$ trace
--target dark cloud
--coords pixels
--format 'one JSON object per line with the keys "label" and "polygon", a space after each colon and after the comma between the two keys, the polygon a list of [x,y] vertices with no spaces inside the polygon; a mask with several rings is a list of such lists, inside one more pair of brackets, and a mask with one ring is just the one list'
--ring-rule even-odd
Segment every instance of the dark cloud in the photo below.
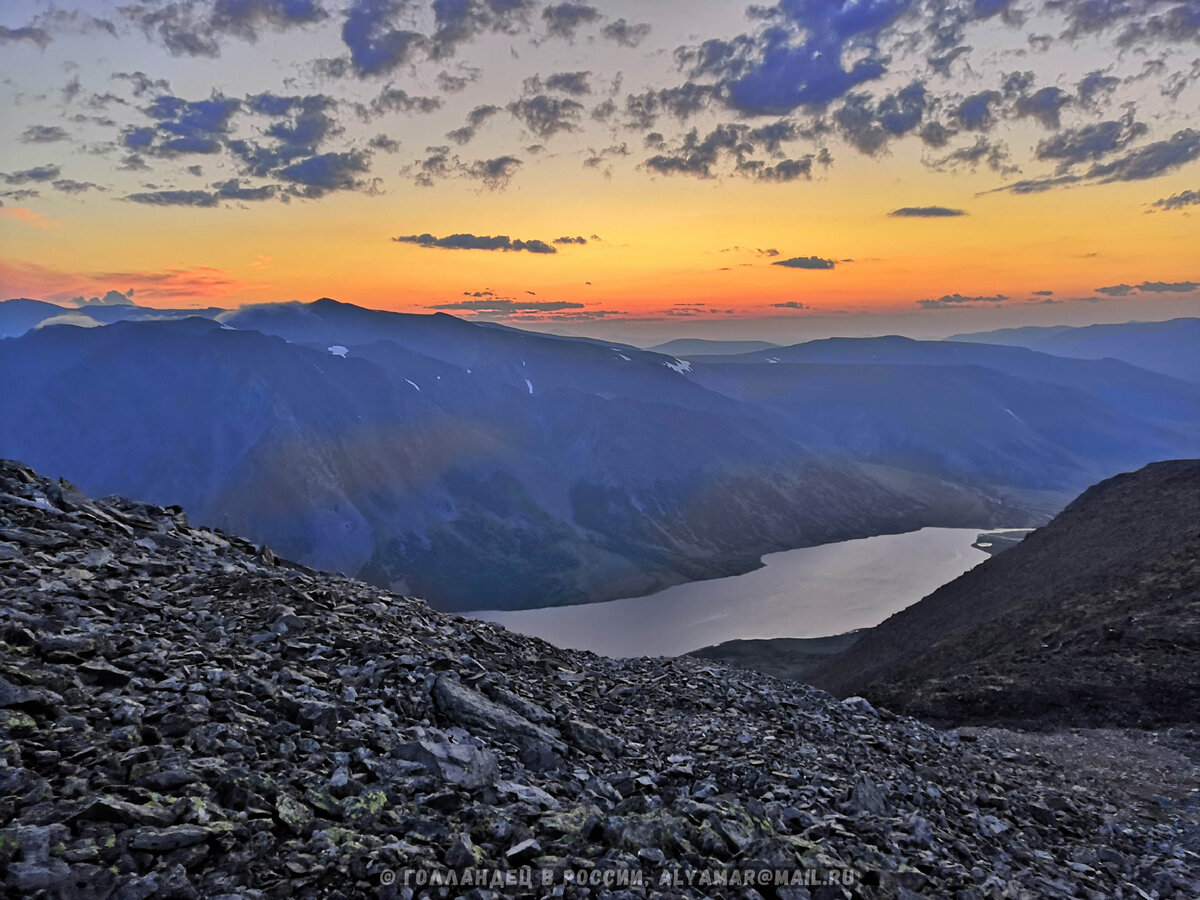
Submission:
{"label": "dark cloud", "polygon": [[370,189],[368,184],[361,177],[369,171],[369,152],[352,150],[345,152],[332,152],[315,155],[279,169],[275,175],[293,185],[292,194],[314,200],[334,191]]}
{"label": "dark cloud", "polygon": [[1003,173],[1013,171],[1013,167],[1008,164],[1008,151],[1003,143],[990,141],[982,135],[977,137],[974,144],[956,150],[932,163],[934,168],[943,169],[952,169],[961,166],[975,167],[982,163],[995,171]]}
{"label": "dark cloud", "polygon": [[79,194],[94,190],[102,191],[106,190],[102,186],[92,182],[83,182],[71,179],[57,179],[51,185],[58,191],[69,194]]}
{"label": "dark cloud", "polygon": [[527,240],[513,239],[506,235],[490,236],[479,236],[467,233],[454,234],[441,238],[426,233],[418,235],[397,236],[391,239],[396,242],[415,244],[424,247],[456,250],[517,251],[525,251],[537,254],[554,254],[558,251],[549,244],[540,240]]}
{"label": "dark cloud", "polygon": [[822,258],[814,256],[796,257],[778,261],[772,263],[772,265],[790,268],[813,270],[832,270],[837,265],[835,260]]}
{"label": "dark cloud", "polygon": [[441,98],[425,96],[412,95],[390,83],[381,89],[380,93],[367,104],[356,104],[355,109],[359,116],[367,121],[389,113],[398,112],[406,113],[415,112],[427,114],[442,108]]}
{"label": "dark cloud", "polygon": [[1161,282],[1163,281],[1151,282],[1146,281],[1137,285],[1137,289],[1142,292],[1155,293],[1188,293],[1196,291],[1200,287],[1200,283],[1188,281],[1180,282]]}
{"label": "dark cloud", "polygon": [[[702,137],[696,128],[689,131],[677,147],[669,147],[664,140],[655,140],[649,145],[663,152],[649,158],[642,163],[647,169],[660,174],[681,174],[704,178],[714,177],[723,161],[732,160],[734,173],[750,178],[767,181],[788,181],[810,177],[813,163],[822,159],[809,154],[799,159],[781,158],[783,141],[800,135],[793,124],[784,121],[757,128],[741,124],[719,125]],[[757,152],[766,152],[772,159],[764,160],[753,157]]]}
{"label": "dark cloud", "polygon": [[445,93],[450,94],[460,93],[472,83],[478,81],[482,74],[482,70],[477,68],[468,68],[456,73],[444,71],[439,73],[436,77],[436,82],[439,89]]}
{"label": "dark cloud", "polygon": [[132,4],[121,8],[121,13],[136,23],[151,40],[157,40],[171,55],[217,57],[221,51],[217,34],[209,21],[196,7],[194,3],[181,0],[181,2]]}
{"label": "dark cloud", "polygon": [[165,79],[154,79],[139,70],[134,72],[119,72],[112,75],[113,80],[121,80],[129,82],[133,95],[140,98],[150,93],[170,93],[170,83]]}
{"label": "dark cloud", "polygon": [[1110,120],[1062,130],[1053,136],[1039,142],[1036,149],[1037,159],[1058,161],[1061,171],[1082,162],[1092,162],[1123,148],[1149,131],[1145,125],[1135,121],[1131,113],[1120,120]]}
{"label": "dark cloud", "polygon": [[215,207],[219,204],[214,193],[200,190],[159,190],[157,191],[133,193],[126,196],[125,200],[145,205],[160,206]]}
{"label": "dark cloud", "polygon": [[256,40],[260,29],[266,26],[282,29],[293,26],[309,24],[326,18],[328,14],[317,0],[214,0],[211,21],[216,30],[237,35],[251,41]]}
{"label": "dark cloud", "polygon": [[945,295],[936,299],[926,299],[917,301],[919,306],[926,309],[947,308],[957,308],[967,305],[995,303],[1003,302],[1011,299],[1005,295],[1000,294],[989,296],[980,295],[976,296],[965,296],[958,293]]}
{"label": "dark cloud", "polygon": [[481,181],[488,189],[497,190],[506,187],[513,176],[523,163],[520,159],[512,156],[503,156],[491,159],[479,160],[465,165],[462,170],[462,174],[466,177]]}
{"label": "dark cloud", "polygon": [[217,183],[211,186],[215,189],[215,195],[218,200],[239,201],[251,202],[272,199],[277,195],[279,190],[277,186],[271,184],[255,187],[242,184],[239,179],[231,179],[224,182]]}
{"label": "dark cloud", "polygon": [[904,88],[883,98],[877,105],[868,94],[851,94],[833,116],[840,134],[853,146],[868,155],[874,155],[883,149],[891,138],[904,135],[918,126],[926,109],[926,90],[920,83],[914,82]]}
{"label": "dark cloud", "polygon": [[677,55],[681,62],[690,65],[693,77],[712,75],[731,108],[753,115],[788,113],[800,107],[817,108],[845,95],[859,85],[884,75],[887,61],[877,45],[882,32],[912,7],[912,0],[812,0],[805,2],[784,1],[773,7],[751,7],[752,15],[767,23],[754,35],[741,35],[729,41],[710,40],[694,48],[682,48]]}
{"label": "dark cloud", "polygon": [[812,309],[812,307],[797,301],[786,301],[784,302],[776,303],[772,304],[772,307],[781,309],[804,310]]}
{"label": "dark cloud", "polygon": [[589,80],[592,72],[586,71],[575,72],[564,72],[552,74],[543,79],[538,74],[524,80],[523,87],[524,92],[528,94],[540,94],[548,91],[564,93],[574,96],[588,95],[591,91]]}
{"label": "dark cloud", "polygon": [[647,24],[630,24],[624,18],[620,18],[603,26],[601,32],[603,36],[622,46],[632,48],[636,47],[650,34],[651,26]]}
{"label": "dark cloud", "polygon": [[6,184],[19,185],[32,182],[36,183],[52,181],[58,178],[61,173],[61,168],[56,165],[43,165],[7,173],[0,173],[0,177]]}
{"label": "dark cloud", "polygon": [[419,32],[392,27],[392,22],[401,17],[406,4],[400,0],[354,0],[347,9],[342,31],[342,40],[350,50],[350,63],[356,73],[361,77],[388,73],[411,59],[427,45],[427,39]]}
{"label": "dark cloud", "polygon": [[1053,295],[1055,291],[1049,290],[1036,290],[1031,292],[1032,295],[1037,296],[1048,297]]}
{"label": "dark cloud", "polygon": [[[589,155],[583,160],[583,166],[589,168],[601,168],[609,159],[624,157],[631,155],[628,146],[625,142],[618,144],[614,144],[599,150],[589,149]],[[603,171],[606,176],[610,175],[611,171],[607,168]]]}
{"label": "dark cloud", "polygon": [[49,44],[51,39],[49,33],[42,28],[30,26],[14,28],[0,26],[0,44],[28,41],[35,44],[44,50]]}
{"label": "dark cloud", "polygon": [[380,150],[387,153],[393,153],[398,152],[401,146],[400,142],[391,138],[383,132],[374,136],[368,143],[371,148]]}
{"label": "dark cloud", "polygon": [[639,94],[627,95],[624,111],[630,127],[640,130],[645,130],[653,126],[661,114],[669,114],[680,120],[684,120],[704,109],[718,92],[716,87],[691,82],[676,87],[660,89],[649,89]]}
{"label": "dark cloud", "polygon": [[1065,174],[1046,178],[1024,179],[994,189],[985,193],[1007,192],[1017,194],[1030,194],[1041,193],[1061,186],[1078,183],[1083,179],[1078,175]]}
{"label": "dark cloud", "polygon": [[490,118],[501,111],[500,107],[493,105],[478,105],[467,114],[466,125],[447,133],[446,137],[463,146],[475,137],[480,127]]}
{"label": "dark cloud", "polygon": [[1181,209],[1189,206],[1200,205],[1200,190],[1186,190],[1180,193],[1172,196],[1154,201],[1153,206],[1167,210]]}
{"label": "dark cloud", "polygon": [[957,132],[936,121],[931,121],[922,126],[919,132],[922,142],[928,146],[936,148],[944,147]]}
{"label": "dark cloud", "polygon": [[[172,55],[217,57],[220,52],[220,38],[225,35],[233,35],[248,41],[256,41],[264,27],[278,30],[314,23],[328,16],[318,0],[215,0],[211,3],[199,3],[194,0],[172,0],[172,2],[154,2],[136,3],[119,7],[119,12],[143,30],[150,39],[157,39]],[[115,28],[102,20],[91,20],[108,30],[115,34]]]}
{"label": "dark cloud", "polygon": [[[338,105],[334,98],[321,94],[302,96],[264,93],[247,97],[246,110],[272,120],[263,133],[267,142],[235,140],[228,143],[229,150],[238,160],[244,174],[258,178],[271,177],[287,183],[285,189],[268,191],[261,187],[236,188],[250,193],[225,199],[258,200],[272,196],[314,199],[334,191],[349,190],[374,190],[374,183],[362,178],[369,170],[370,154],[369,150],[327,151],[324,146],[331,138],[340,134],[343,130],[331,113]],[[374,138],[368,145],[378,146]],[[386,98],[389,87],[380,95]]]}
{"label": "dark cloud", "polygon": [[967,214],[964,210],[939,206],[924,206],[922,207],[904,207],[893,210],[888,215],[894,217],[923,218],[938,218],[963,216]]}
{"label": "dark cloud", "polygon": [[31,125],[26,128],[18,139],[25,143],[52,143],[68,140],[70,136],[67,131],[59,126]]}
{"label": "dark cloud", "polygon": [[508,104],[507,108],[509,112],[539,138],[545,140],[560,132],[570,132],[577,129],[580,116],[584,109],[583,105],[573,99],[553,97],[546,95],[539,95],[532,97],[519,99]]}
{"label": "dark cloud", "polygon": [[585,245],[589,242],[587,239],[581,236],[572,237],[570,236],[565,236],[554,239],[551,243],[561,245]]}
{"label": "dark cloud", "polygon": [[988,131],[994,124],[996,119],[993,107],[1003,99],[1003,95],[999,92],[994,90],[987,90],[969,96],[959,103],[952,113],[954,119],[962,129],[973,131]]}
{"label": "dark cloud", "polygon": [[435,32],[433,38],[433,55],[439,57],[445,56],[453,52],[457,45],[484,33],[493,32],[513,34],[527,27],[529,14],[535,5],[533,0],[434,0]]}
{"label": "dark cloud", "polygon": [[570,301],[528,301],[503,298],[468,300],[432,305],[425,308],[436,310],[467,310],[485,312],[498,312],[502,313],[522,311],[555,311],[584,308],[584,304]]}
{"label": "dark cloud", "polygon": [[1072,96],[1056,87],[1045,87],[1031,94],[1019,97],[1016,101],[1014,111],[1017,116],[1033,118],[1048,129],[1057,129],[1061,126],[1060,113],[1062,107],[1072,101]]}
{"label": "dark cloud", "polygon": [[591,24],[599,20],[601,16],[598,10],[591,6],[584,4],[565,2],[545,7],[542,13],[542,18],[546,22],[548,35],[561,37],[571,41],[575,36],[578,28],[583,25]]}
{"label": "dark cloud", "polygon": [[123,146],[132,151],[166,157],[188,154],[211,154],[219,151],[228,132],[232,115],[241,108],[241,101],[214,93],[208,100],[188,101],[172,95],[159,95],[142,111],[156,123],[149,127],[126,127],[122,137]]}
{"label": "dark cloud", "polygon": [[24,200],[36,198],[41,196],[40,191],[32,189],[21,189],[0,191],[0,197],[17,202],[23,202]]}
{"label": "dark cloud", "polygon": [[1120,83],[1120,79],[1099,70],[1088,73],[1076,85],[1078,102],[1082,105],[1094,108],[1099,105],[1099,101],[1112,93]]}
{"label": "dark cloud", "polygon": [[1134,287],[1128,284],[1120,284],[1097,288],[1095,292],[1112,297],[1121,297],[1126,296],[1134,290]]}
{"label": "dark cloud", "polygon": [[1177,131],[1171,138],[1144,145],[1109,163],[1093,165],[1086,177],[1104,182],[1144,180],[1167,173],[1200,157],[1200,131],[1190,128]]}

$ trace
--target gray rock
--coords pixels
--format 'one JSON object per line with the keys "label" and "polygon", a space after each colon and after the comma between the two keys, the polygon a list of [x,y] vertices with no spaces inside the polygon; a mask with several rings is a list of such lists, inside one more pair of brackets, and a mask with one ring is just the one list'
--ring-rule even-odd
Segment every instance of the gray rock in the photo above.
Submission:
{"label": "gray rock", "polygon": [[421,740],[398,745],[392,752],[397,758],[417,763],[429,774],[468,790],[472,790],[494,784],[499,776],[499,767],[495,755],[489,751],[480,749],[474,745],[454,743],[447,741]]}

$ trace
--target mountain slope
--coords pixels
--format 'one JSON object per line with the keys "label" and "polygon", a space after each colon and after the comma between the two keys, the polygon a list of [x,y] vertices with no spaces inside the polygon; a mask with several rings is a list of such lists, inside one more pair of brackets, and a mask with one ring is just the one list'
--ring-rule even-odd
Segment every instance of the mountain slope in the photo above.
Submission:
{"label": "mountain slope", "polygon": [[[858,362],[869,343],[849,343],[842,363],[699,362],[589,341],[480,325],[443,315],[401,315],[325,301],[258,306],[217,317],[117,323],[99,328],[46,327],[0,343],[0,453],[26,459],[89,490],[185,505],[204,521],[270,542],[288,557],[424,595],[443,608],[516,608],[638,596],[684,581],[745,572],[767,552],[926,526],[1036,525],[1087,483],[1147,461],[1200,453],[1200,388],[1110,361],[1063,360],[1027,351],[966,345],[943,365]],[[946,352],[909,342],[902,350],[917,360]]]}
{"label": "mountain slope", "polygon": [[[486,334],[452,344],[475,364],[461,368],[381,339],[336,353],[196,318],[172,322],[120,323],[102,328],[50,327],[0,345],[0,381],[17,387],[0,395],[0,452],[32,459],[48,471],[70,475],[87,490],[186,504],[203,521],[269,541],[286,556],[423,594],[444,608],[519,607],[638,595],[681,581],[747,570],[767,551],[928,524],[968,524],[1002,516],[1001,500],[971,489],[856,464],[782,438],[757,410],[693,383],[655,358],[625,360],[590,344]],[[489,342],[522,340],[518,356],[495,353]],[[1019,506],[1003,515],[1034,518]],[[451,329],[472,327],[447,317]]]}
{"label": "mountain slope", "polygon": [[1121,360],[1148,370],[1200,384],[1200,318],[1179,318],[1162,322],[1135,322],[1074,327],[1065,326],[1006,329],[980,333],[957,335],[948,340],[955,341],[1020,346],[1063,357],[1086,359],[1111,358]]}
{"label": "mountain slope", "polygon": [[[566,651],[349,580],[297,569],[237,538],[188,525],[183,511],[114,500],[97,502],[14,463],[0,462],[0,790],[0,887],[6,895],[49,898],[399,896],[535,897],[565,885],[564,872],[599,875],[589,895],[715,898],[758,896],[880,898],[982,896],[981,885],[1016,896],[1196,896],[1200,875],[1189,832],[1197,818],[1182,802],[1196,774],[1179,759],[1141,787],[1164,792],[1154,803],[1110,776],[1088,790],[1072,790],[1059,753],[1049,757],[1010,735],[960,736],[808,688],[686,660],[612,660]],[[488,889],[456,883],[483,871]],[[457,879],[451,887],[427,886],[432,877]]]}
{"label": "mountain slope", "polygon": [[1171,722],[1197,722],[1200,710],[1200,540],[1200,459],[1155,463],[1134,473],[1117,476],[1088,489],[1048,524],[1011,549],[988,560],[911,607],[866,632],[845,653],[808,674],[813,683],[841,695],[860,694],[899,710],[940,720],[1152,727]]}

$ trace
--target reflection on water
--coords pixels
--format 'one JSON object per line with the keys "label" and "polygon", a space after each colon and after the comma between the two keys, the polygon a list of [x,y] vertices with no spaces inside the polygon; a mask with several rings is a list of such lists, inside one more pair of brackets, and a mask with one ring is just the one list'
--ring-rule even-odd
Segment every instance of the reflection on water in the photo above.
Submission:
{"label": "reflection on water", "polygon": [[611,656],[674,655],[732,639],[826,636],[875,625],[986,559],[988,554],[972,545],[980,535],[980,529],[925,528],[908,534],[878,536],[764,555],[764,567],[742,575],[679,585],[649,596],[576,606],[520,611],[484,611],[467,614],[504,625],[511,630],[540,637],[562,647],[586,649]]}

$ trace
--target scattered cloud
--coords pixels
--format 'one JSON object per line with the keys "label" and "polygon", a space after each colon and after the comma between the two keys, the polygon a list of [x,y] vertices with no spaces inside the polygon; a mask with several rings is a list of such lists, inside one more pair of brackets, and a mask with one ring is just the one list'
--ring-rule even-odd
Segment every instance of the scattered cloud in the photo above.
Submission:
{"label": "scattered cloud", "polygon": [[123,292],[115,290],[109,290],[102,296],[93,296],[89,298],[78,296],[69,301],[78,307],[97,306],[131,306],[136,305],[133,301],[134,289],[129,289]]}
{"label": "scattered cloud", "polygon": [[651,33],[651,26],[647,24],[630,24],[623,17],[605,25],[601,30],[603,36],[624,47],[635,48]]}
{"label": "scattered cloud", "polygon": [[81,194],[92,190],[103,191],[106,189],[102,186],[92,182],[83,182],[72,179],[59,179],[52,182],[52,186],[58,191],[69,194]]}
{"label": "scattered cloud", "polygon": [[60,176],[61,168],[56,165],[42,165],[23,170],[6,173],[0,173],[0,180],[7,184],[14,185],[21,185],[29,183],[38,183],[52,181]]}
{"label": "scattered cloud", "polygon": [[392,23],[403,18],[405,4],[399,0],[353,0],[346,11],[341,36],[350,53],[350,65],[359,77],[385,74],[412,60],[418,52],[426,48],[428,42],[424,35],[416,31],[394,27]]}
{"label": "scattered cloud", "polygon": [[772,304],[773,309],[774,308],[797,310],[811,310],[812,307],[798,301],[786,301]]}
{"label": "scattered cloud", "polygon": [[1009,300],[1008,296],[1001,294],[986,296],[988,295],[965,296],[958,293],[945,295],[936,299],[925,299],[917,301],[919,306],[926,309],[949,308],[961,308],[976,305],[982,305],[999,303]]}
{"label": "scattered cloud", "polygon": [[518,99],[507,105],[508,111],[528,129],[541,140],[545,140],[560,132],[569,132],[577,130],[584,106],[574,99],[540,95]]}
{"label": "scattered cloud", "polygon": [[436,310],[468,310],[480,312],[499,312],[506,313],[522,311],[534,311],[549,312],[573,309],[583,309],[585,304],[569,301],[531,301],[492,297],[493,298],[473,299],[432,305],[425,308]]}
{"label": "scattered cloud", "polygon": [[1153,206],[1166,210],[1180,209],[1195,205],[1200,205],[1200,190],[1186,190],[1168,197],[1154,201]]}
{"label": "scattered cloud", "polygon": [[967,215],[965,210],[940,206],[924,206],[922,207],[903,207],[894,210],[887,214],[892,217],[913,218],[933,218],[956,217]]}
{"label": "scattered cloud", "polygon": [[546,25],[548,35],[573,40],[580,26],[591,24],[602,19],[601,15],[597,9],[585,4],[565,2],[548,6],[542,11],[542,18]]}
{"label": "scattered cloud", "polygon": [[1094,165],[1087,173],[1088,178],[1105,182],[1144,180],[1168,173],[1200,157],[1200,131],[1188,127],[1177,132],[1167,139],[1153,142],[1138,148],[1109,163]]}
{"label": "scattered cloud", "polygon": [[836,260],[822,258],[815,256],[794,257],[770,263],[774,265],[789,268],[815,270],[831,270],[835,268]]}
{"label": "scattered cloud", "polygon": [[396,242],[415,244],[424,247],[456,250],[525,251],[537,254],[554,254],[558,251],[546,241],[513,239],[506,235],[486,236],[463,233],[450,235],[440,238],[427,233],[418,235],[397,236],[391,239]]}
{"label": "scattered cloud", "polygon": [[54,143],[68,140],[70,136],[66,130],[59,126],[30,125],[23,131],[18,139],[24,143]]}
{"label": "scattered cloud", "polygon": [[44,50],[49,44],[51,39],[49,33],[42,28],[29,26],[14,28],[0,26],[0,45],[22,41],[27,41],[35,44]]}
{"label": "scattered cloud", "polygon": [[1137,289],[1142,292],[1155,293],[1189,293],[1195,291],[1200,287],[1200,283],[1190,281],[1176,282],[1166,282],[1158,281],[1156,282],[1143,282],[1137,285]]}

